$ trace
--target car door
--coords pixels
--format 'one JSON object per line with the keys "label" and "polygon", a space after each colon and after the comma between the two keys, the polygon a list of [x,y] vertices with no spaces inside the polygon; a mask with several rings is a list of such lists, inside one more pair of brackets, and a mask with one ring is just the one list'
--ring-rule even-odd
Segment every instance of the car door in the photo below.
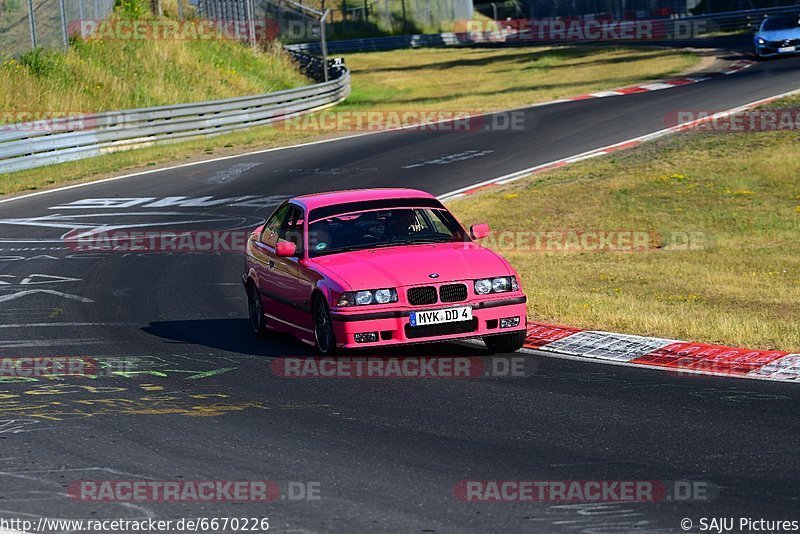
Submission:
{"label": "car door", "polygon": [[[285,223],[291,211],[291,206],[287,203],[279,207],[267,221],[259,238],[253,241],[252,254],[252,259],[265,311],[268,314],[274,316],[278,306],[276,289],[278,284],[274,278],[275,248],[280,230]],[[267,320],[273,320],[270,316]]]}
{"label": "car door", "polygon": [[278,233],[278,241],[286,241],[294,243],[296,250],[295,255],[288,257],[275,257],[272,272],[272,277],[275,283],[276,300],[281,303],[282,319],[303,330],[306,330],[310,310],[308,302],[311,290],[307,283],[304,283],[300,276],[300,261],[304,254],[305,213],[301,207],[292,205],[285,221]]}

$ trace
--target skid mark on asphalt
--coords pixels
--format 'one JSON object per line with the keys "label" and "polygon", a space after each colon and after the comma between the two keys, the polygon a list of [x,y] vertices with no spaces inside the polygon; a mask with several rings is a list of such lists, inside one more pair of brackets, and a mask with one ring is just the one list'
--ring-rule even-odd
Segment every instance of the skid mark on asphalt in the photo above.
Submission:
{"label": "skid mark on asphalt", "polygon": [[[144,478],[137,474],[126,473],[102,467],[67,468],[58,467],[31,469],[5,469],[0,472],[0,487],[4,488],[2,506],[0,516],[26,519],[35,522],[42,516],[57,521],[61,519],[86,519],[87,510],[82,511],[76,507],[71,507],[70,513],[75,512],[73,517],[56,516],[51,512],[57,508],[63,508],[64,501],[71,502],[64,485],[65,476],[72,480],[105,478],[106,479],[126,477],[131,478]],[[142,520],[156,517],[156,513],[149,508],[137,503],[121,502],[92,502],[91,518]]]}
{"label": "skid mark on asphalt", "polygon": [[260,165],[261,165],[261,162],[252,162],[250,163],[238,163],[217,172],[208,179],[208,182],[214,184],[223,184],[232,182],[241,176],[247,171]]}
{"label": "skid mark on asphalt", "polygon": [[345,167],[323,168],[316,167],[314,168],[298,168],[274,169],[272,173],[312,175],[328,175],[332,176],[347,175],[351,175],[359,173],[374,173],[380,170],[376,167]]}
{"label": "skid mark on asphalt", "polygon": [[495,152],[492,150],[484,150],[480,151],[476,150],[468,150],[463,152],[447,155],[413,164],[403,166],[404,169],[410,169],[430,165],[446,165],[489,155]]}
{"label": "skid mark on asphalt", "polygon": [[34,290],[25,290],[0,296],[0,303],[4,303],[10,301],[22,298],[30,295],[43,294],[54,296],[66,299],[73,300],[84,303],[92,303],[94,300],[74,294],[66,293],[54,290],[40,289]]}
{"label": "skid mark on asphalt", "polygon": [[0,434],[17,434],[40,429],[36,426],[39,425],[41,421],[34,419],[6,419],[4,420],[0,420]]}
{"label": "skid mark on asphalt", "polygon": [[547,508],[544,516],[530,516],[525,518],[530,521],[548,524],[564,531],[571,531],[589,534],[613,533],[617,534],[646,532],[651,533],[673,532],[675,528],[660,527],[656,522],[646,519],[648,514],[639,507],[614,503],[588,504],[576,504],[554,505]]}

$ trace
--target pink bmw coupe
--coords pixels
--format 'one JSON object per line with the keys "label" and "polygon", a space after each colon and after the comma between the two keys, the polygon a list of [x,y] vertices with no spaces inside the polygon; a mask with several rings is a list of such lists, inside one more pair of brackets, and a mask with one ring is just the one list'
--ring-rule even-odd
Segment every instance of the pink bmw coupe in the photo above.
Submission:
{"label": "pink bmw coupe", "polygon": [[284,331],[314,346],[323,354],[331,354],[338,348],[361,348],[481,337],[491,352],[514,352],[523,346],[526,333],[526,299],[513,268],[499,255],[474,243],[489,234],[488,224],[474,224],[468,233],[435,196],[413,189],[363,189],[299,196],[282,203],[262,226],[251,232],[246,249],[246,269],[242,279],[248,296],[250,321],[254,332],[261,336],[269,330]]}

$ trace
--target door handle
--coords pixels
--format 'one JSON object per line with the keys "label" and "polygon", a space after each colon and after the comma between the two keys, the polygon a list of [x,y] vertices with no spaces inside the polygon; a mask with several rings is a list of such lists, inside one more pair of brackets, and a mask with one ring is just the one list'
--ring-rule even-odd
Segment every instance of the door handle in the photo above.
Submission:
{"label": "door handle", "polygon": [[270,269],[273,269],[275,266],[275,262],[273,260],[269,260],[268,265]]}

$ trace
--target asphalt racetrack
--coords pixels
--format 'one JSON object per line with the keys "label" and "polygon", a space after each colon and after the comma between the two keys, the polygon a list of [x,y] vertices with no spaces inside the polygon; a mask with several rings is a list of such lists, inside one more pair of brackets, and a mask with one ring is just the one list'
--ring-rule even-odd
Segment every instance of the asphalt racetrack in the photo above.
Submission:
{"label": "asphalt racetrack", "polygon": [[[682,375],[527,355],[528,376],[511,378],[368,380],[285,379],[270,370],[275,357],[314,355],[311,348],[282,336],[259,340],[249,333],[240,254],[81,254],[64,247],[62,236],[71,230],[98,227],[191,230],[255,228],[287,196],[326,190],[384,186],[416,187],[438,194],[666,128],[665,117],[677,110],[724,110],[800,87],[800,57],[760,63],[740,73],[668,90],[551,105],[524,110],[525,130],[464,132],[395,131],[232,158],[17,199],[0,205],[0,356],[61,355],[135,359],[147,373],[89,379],[82,377],[0,383],[0,516],[26,518],[269,517],[270,531],[285,532],[679,532],[686,517],[698,528],[701,518],[796,519],[800,504],[800,391],[791,384]],[[463,480],[539,480],[696,481],[713,489],[708,499],[593,503],[461,502],[453,490]],[[272,503],[81,502],[67,497],[66,487],[75,480],[268,480],[310,483],[319,490],[318,499],[279,499]],[[402,355],[487,357],[480,344],[444,344],[404,349]]]}

